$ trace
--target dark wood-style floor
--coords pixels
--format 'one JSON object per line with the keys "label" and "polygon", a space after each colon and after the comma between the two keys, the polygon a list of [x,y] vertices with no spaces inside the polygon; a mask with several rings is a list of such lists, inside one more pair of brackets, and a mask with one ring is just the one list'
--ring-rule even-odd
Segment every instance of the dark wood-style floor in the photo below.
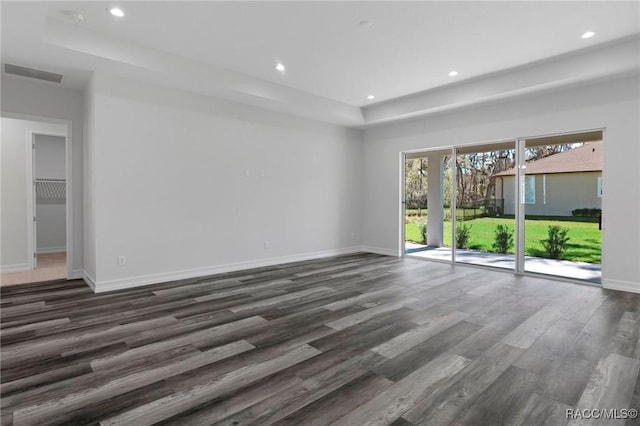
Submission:
{"label": "dark wood-style floor", "polygon": [[[366,254],[357,254],[175,282],[104,294],[93,294],[82,281],[42,283],[2,288],[2,399],[2,424],[124,424],[318,425],[333,424],[352,426],[370,424],[419,425],[566,425],[566,408],[638,408],[640,404],[640,295],[473,268]],[[623,420],[595,424],[626,424]]]}

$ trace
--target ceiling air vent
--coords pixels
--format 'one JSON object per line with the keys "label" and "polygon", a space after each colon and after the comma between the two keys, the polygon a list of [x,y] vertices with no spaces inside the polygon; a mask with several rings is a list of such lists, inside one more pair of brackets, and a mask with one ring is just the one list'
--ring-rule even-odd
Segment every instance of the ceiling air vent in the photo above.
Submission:
{"label": "ceiling air vent", "polygon": [[54,73],[16,65],[5,63],[4,68],[5,73],[10,74],[26,77],[47,81],[57,83],[62,83],[63,75]]}

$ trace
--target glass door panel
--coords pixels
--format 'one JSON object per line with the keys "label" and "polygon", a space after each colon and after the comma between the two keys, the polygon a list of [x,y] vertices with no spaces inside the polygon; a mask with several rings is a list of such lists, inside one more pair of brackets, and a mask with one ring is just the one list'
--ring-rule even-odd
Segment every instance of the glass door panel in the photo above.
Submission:
{"label": "glass door panel", "polygon": [[456,150],[455,184],[456,188],[455,217],[455,231],[451,234],[455,244],[455,261],[457,262],[515,270],[515,177],[514,170],[516,158],[515,141],[478,146],[462,147]]}
{"label": "glass door panel", "polygon": [[439,150],[416,153],[405,154],[405,254],[411,256],[448,261],[452,260],[450,199],[451,179],[451,150]]}
{"label": "glass door panel", "polygon": [[558,140],[551,137],[526,140],[524,146],[524,160],[521,202],[524,210],[524,271],[558,276],[601,283],[601,232],[600,228],[602,195],[602,132],[589,133],[558,137]]}

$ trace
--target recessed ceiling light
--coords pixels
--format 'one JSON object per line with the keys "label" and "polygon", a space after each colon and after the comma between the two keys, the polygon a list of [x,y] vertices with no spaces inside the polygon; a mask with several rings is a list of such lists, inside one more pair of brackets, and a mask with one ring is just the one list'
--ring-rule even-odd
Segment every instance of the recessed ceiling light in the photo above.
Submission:
{"label": "recessed ceiling light", "polygon": [[450,71],[448,75],[452,77],[457,76],[459,73],[457,71],[453,70],[451,71]]}
{"label": "recessed ceiling light", "polygon": [[274,68],[280,72],[284,72],[285,71],[285,67],[282,63],[278,62]]}
{"label": "recessed ceiling light", "polygon": [[595,34],[596,33],[592,31],[588,31],[583,34],[582,34],[581,38],[586,39],[593,37]]}
{"label": "recessed ceiling light", "polygon": [[375,96],[371,94],[367,96],[367,99],[371,100],[375,99]]}
{"label": "recessed ceiling light", "polygon": [[116,17],[123,17],[124,15],[124,14],[123,10],[117,7],[113,7],[108,9],[111,14]]}

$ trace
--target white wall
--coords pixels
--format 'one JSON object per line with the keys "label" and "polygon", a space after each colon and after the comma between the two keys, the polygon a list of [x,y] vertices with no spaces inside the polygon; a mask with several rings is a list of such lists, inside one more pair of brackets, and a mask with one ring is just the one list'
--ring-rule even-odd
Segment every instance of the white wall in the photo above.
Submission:
{"label": "white wall", "polygon": [[72,176],[72,187],[67,189],[68,195],[72,194],[71,218],[73,225],[73,240],[71,245],[73,252],[68,254],[71,265],[70,278],[78,278],[82,276],[83,264],[83,131],[83,96],[81,91],[65,89],[51,84],[34,82],[24,79],[3,75],[1,80],[2,86],[1,111],[3,116],[11,116],[22,115],[44,117],[56,120],[71,120],[71,131],[67,133],[71,149],[67,154],[67,162],[70,166],[69,170]]}
{"label": "white wall", "polygon": [[[88,121],[86,171],[93,179],[91,212],[95,230],[95,275],[90,277],[99,291],[237,268],[357,250],[360,245],[361,198],[361,132],[292,117],[228,102],[96,74],[92,83],[93,114]],[[126,265],[118,266],[118,256],[126,256]]]}
{"label": "white wall", "polygon": [[[62,252],[66,251],[66,204],[64,199],[48,200],[41,200],[36,195],[36,253],[43,253]],[[35,135],[35,175],[37,179],[66,179],[66,161],[65,157],[66,147],[65,138],[56,136],[44,135]]]}
{"label": "white wall", "polygon": [[363,244],[377,251],[399,253],[400,249],[399,203],[400,195],[399,152],[407,150],[511,139],[520,136],[532,136],[606,127],[603,156],[605,191],[603,202],[604,225],[603,244],[603,281],[605,286],[640,291],[640,222],[637,215],[640,210],[640,131],[638,123],[640,83],[635,76],[538,96],[414,120],[366,130],[364,134],[363,152],[364,186],[363,211]]}
{"label": "white wall", "polygon": [[62,125],[14,119],[2,117],[1,121],[0,158],[1,166],[0,221],[1,241],[0,262],[3,272],[25,270],[29,269],[29,260],[32,255],[29,251],[30,227],[29,199],[27,195],[27,189],[31,179],[30,153],[31,145],[29,131],[60,133],[66,133],[66,126]]}
{"label": "white wall", "polygon": [[83,207],[83,275],[89,283],[95,282],[96,270],[95,229],[94,218],[95,219],[93,190],[94,186],[94,168],[93,156],[95,110],[94,103],[94,83],[92,78],[88,83],[83,94],[83,113],[84,117],[83,128]]}

